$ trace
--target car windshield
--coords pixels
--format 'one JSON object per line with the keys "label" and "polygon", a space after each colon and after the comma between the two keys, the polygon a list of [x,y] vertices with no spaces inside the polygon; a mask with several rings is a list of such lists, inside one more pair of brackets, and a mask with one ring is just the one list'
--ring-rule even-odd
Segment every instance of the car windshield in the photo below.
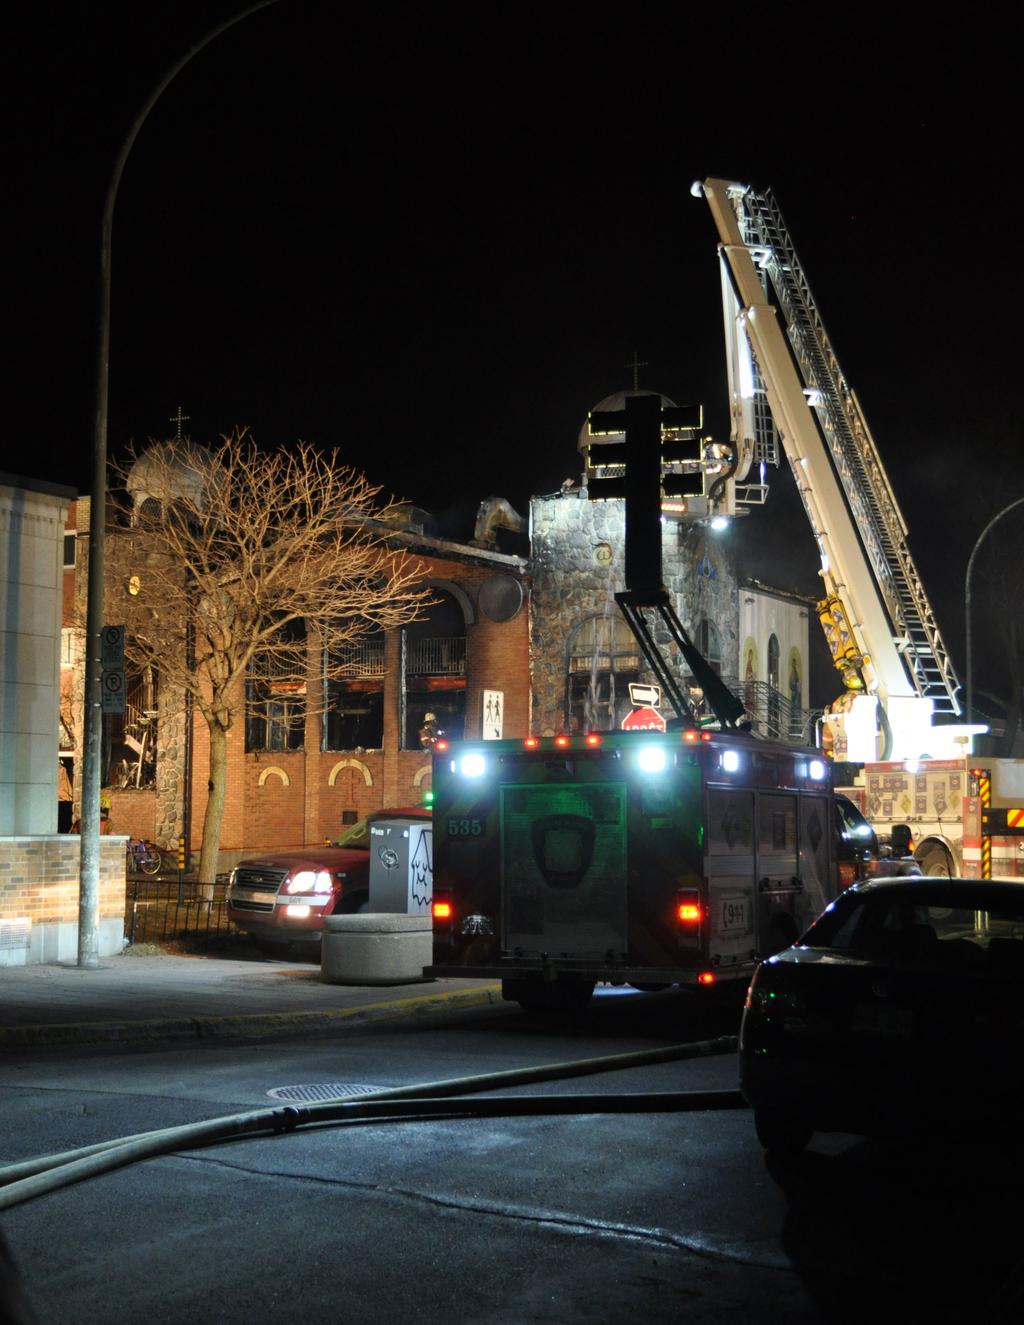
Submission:
{"label": "car windshield", "polygon": [[964,898],[920,895],[910,897],[893,892],[870,894],[848,893],[829,908],[810,929],[802,942],[813,946],[840,949],[868,958],[1024,974],[1024,888],[1020,899],[986,899],[986,909],[980,910]]}

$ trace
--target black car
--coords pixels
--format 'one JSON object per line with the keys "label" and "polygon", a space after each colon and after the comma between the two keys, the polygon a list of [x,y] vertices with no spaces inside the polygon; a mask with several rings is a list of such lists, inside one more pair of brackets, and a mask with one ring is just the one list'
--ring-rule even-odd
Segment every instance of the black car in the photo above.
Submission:
{"label": "black car", "polygon": [[848,889],[828,907],[797,943],[758,965],[748,991],[740,1036],[740,1085],[753,1110],[758,1137],[766,1150],[798,1152],[817,1129],[906,1139],[936,1132],[953,1137],[979,1125],[990,1135],[1019,1132],[1019,1072],[1024,1059],[1024,882],[923,878],[872,879]]}

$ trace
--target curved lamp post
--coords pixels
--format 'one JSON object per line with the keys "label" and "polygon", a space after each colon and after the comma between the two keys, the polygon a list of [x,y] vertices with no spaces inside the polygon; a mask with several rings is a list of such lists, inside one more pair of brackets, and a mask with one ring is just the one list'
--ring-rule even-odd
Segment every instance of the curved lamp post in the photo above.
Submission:
{"label": "curved lamp post", "polygon": [[968,723],[972,723],[973,717],[972,649],[971,644],[971,577],[975,558],[983,541],[989,532],[1000,519],[1014,509],[1024,503],[1024,497],[1015,500],[998,512],[988,523],[982,531],[975,543],[968,561],[965,580],[965,642],[966,664],[966,718]]}
{"label": "curved lamp post", "polygon": [[96,403],[90,515],[84,731],[82,771],[78,966],[95,969],[98,965],[100,792],[101,788],[102,682],[101,638],[105,581],[104,573],[111,282],[111,253],[114,206],[126,162],[143,123],[163,92],[192,58],[225,31],[277,0],[259,0],[205,34],[171,67],[151,93],[131,125],[116,158],[104,204],[101,233]]}

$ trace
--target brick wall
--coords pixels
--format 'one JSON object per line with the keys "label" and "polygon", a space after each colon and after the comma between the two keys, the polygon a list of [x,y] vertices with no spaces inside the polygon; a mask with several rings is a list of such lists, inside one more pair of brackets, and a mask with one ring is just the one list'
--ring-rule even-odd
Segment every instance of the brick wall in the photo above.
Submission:
{"label": "brick wall", "polygon": [[[28,917],[34,925],[59,922],[78,922],[80,859],[80,840],[76,834],[51,837],[17,837],[0,839],[0,921]],[[123,920],[125,904],[125,841],[121,836],[100,840],[99,885],[99,911],[101,919]]]}

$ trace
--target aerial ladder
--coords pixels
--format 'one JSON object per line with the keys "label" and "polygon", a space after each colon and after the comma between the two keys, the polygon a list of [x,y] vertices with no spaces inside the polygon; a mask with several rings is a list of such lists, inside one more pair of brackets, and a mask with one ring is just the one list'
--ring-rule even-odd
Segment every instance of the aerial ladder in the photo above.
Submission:
{"label": "aerial ladder", "polygon": [[[774,195],[733,182],[708,178],[694,185],[693,194],[707,198],[719,234],[737,502],[763,500],[765,460],[777,456],[776,435],[790,466],[819,551],[824,592],[817,609],[836,666],[846,686],[846,701],[833,706],[847,715],[836,756],[853,761],[914,757],[934,752],[933,715],[959,716],[959,685],[907,542],[907,529],[859,403],[839,365]],[[760,465],[761,483],[751,480],[753,466]]]}

